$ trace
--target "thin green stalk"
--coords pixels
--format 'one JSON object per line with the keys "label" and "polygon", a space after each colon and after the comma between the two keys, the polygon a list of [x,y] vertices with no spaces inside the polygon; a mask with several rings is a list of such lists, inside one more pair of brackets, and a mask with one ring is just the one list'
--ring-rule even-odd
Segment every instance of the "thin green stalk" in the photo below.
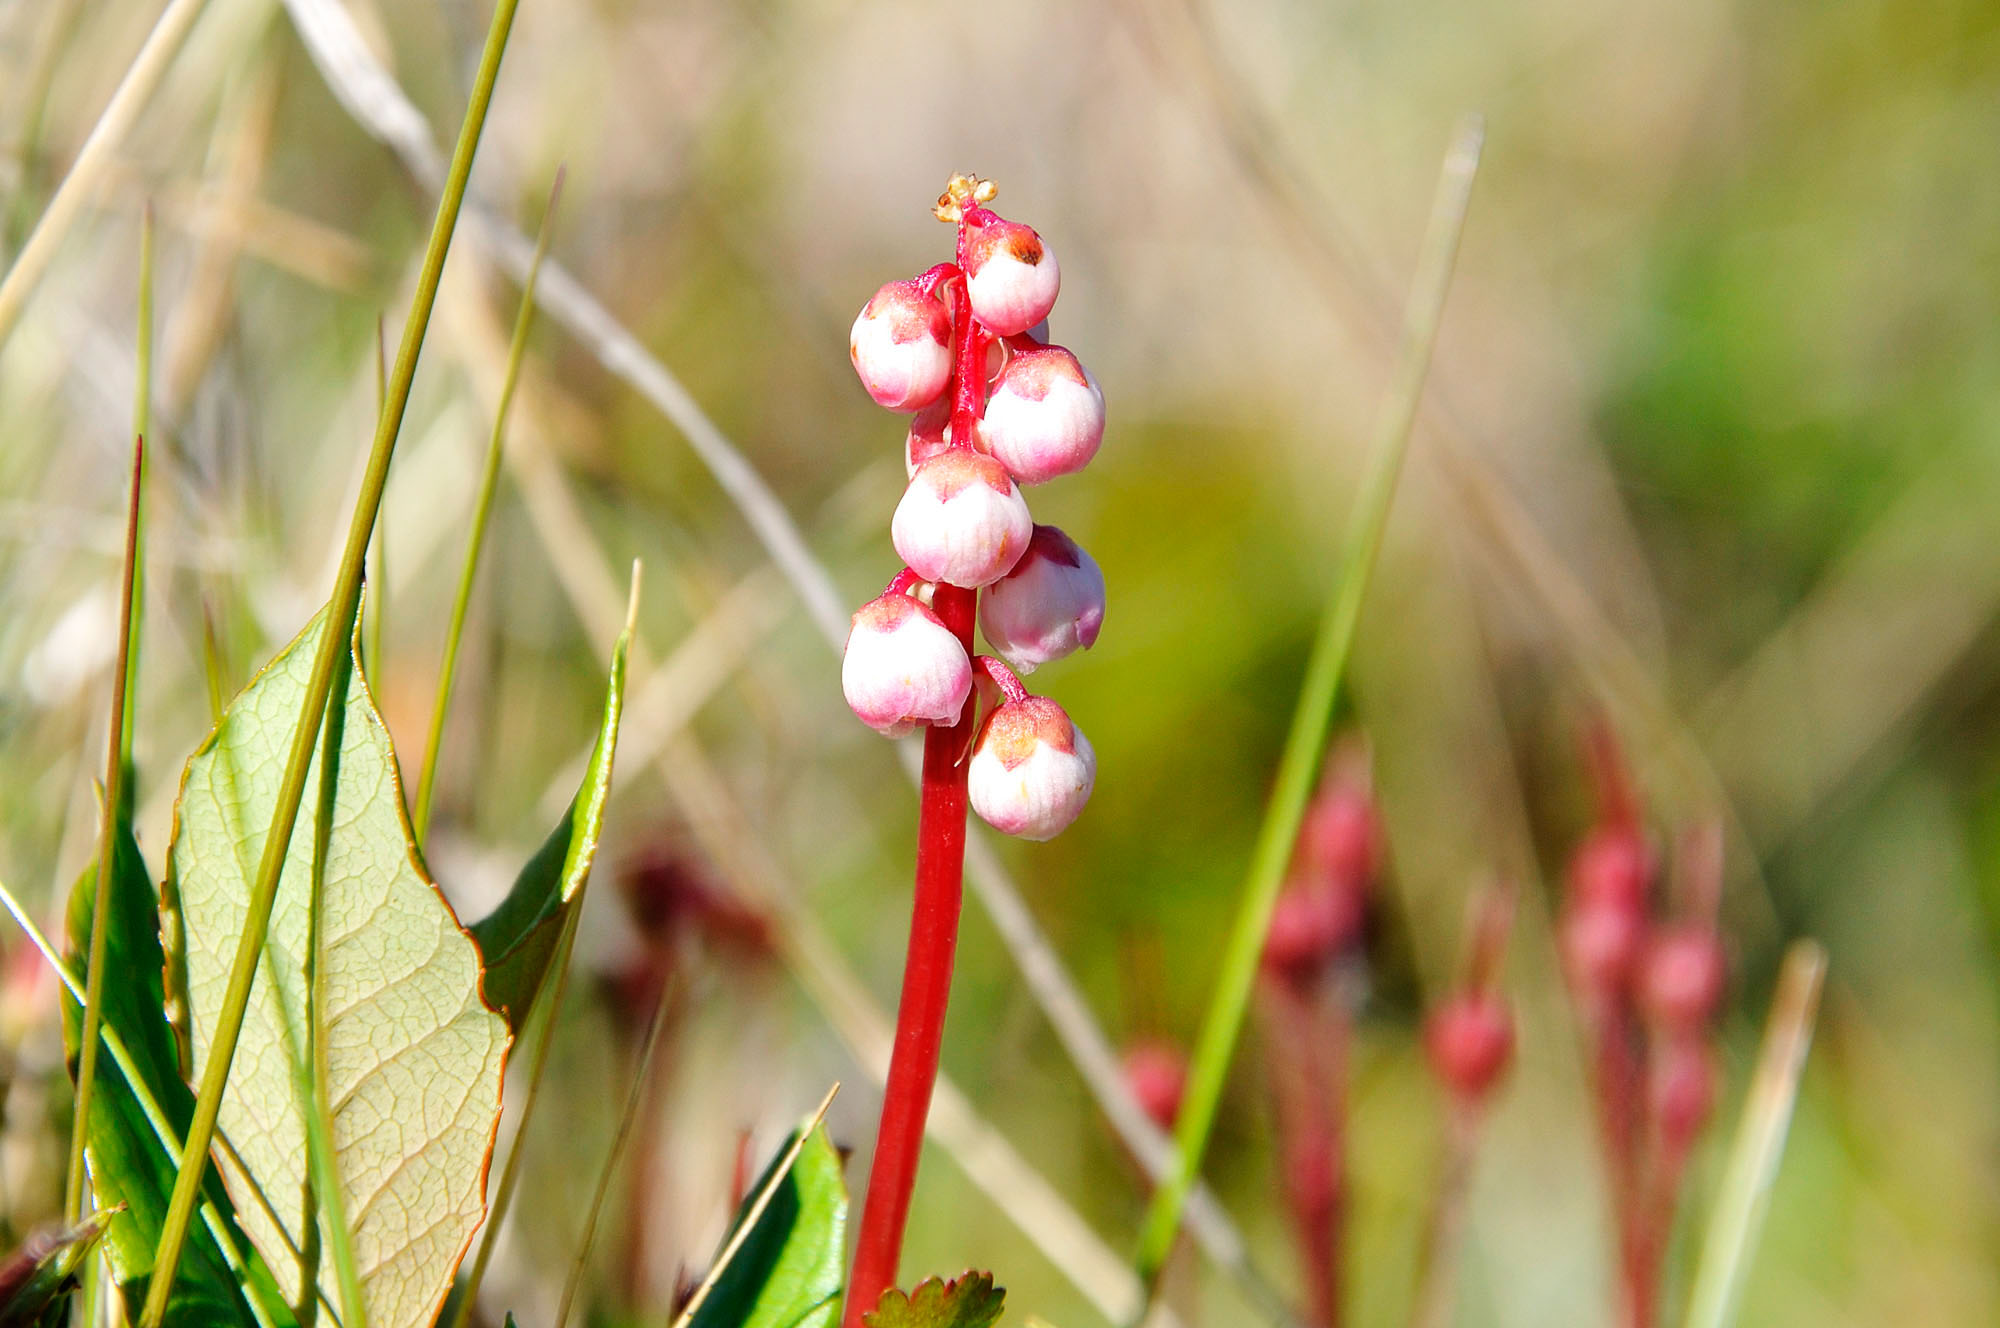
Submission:
{"label": "thin green stalk", "polygon": [[527,1127],[538,1099],[557,1020],[566,992],[574,939],[581,913],[580,900],[571,909],[553,956],[554,976],[536,997],[536,1008],[531,1017],[537,1030],[534,1057],[530,1064],[527,1087],[512,1146],[484,1224],[474,1261],[465,1281],[451,1328],[467,1328],[477,1302],[478,1294],[518,1180]]}
{"label": "thin green stalk", "polygon": [[380,504],[415,370],[518,0],[498,0],[428,247],[348,535],[328,614],[245,916],[242,933],[221,1005],[188,1134],[187,1157],[178,1175],[160,1237],[140,1328],[160,1328],[197,1196],[287,852],[337,663],[349,647],[359,597],[363,562]]}
{"label": "thin green stalk", "polygon": [[1757,1065],[1708,1226],[1694,1280],[1686,1322],[1688,1328],[1724,1328],[1735,1319],[1743,1283],[1759,1242],[1771,1191],[1796,1104],[1800,1078],[1813,1035],[1827,959],[1824,949],[1814,941],[1802,940],[1790,945],[1782,966]]}
{"label": "thin green stalk", "polygon": [[309,956],[306,1084],[308,1141],[318,1201],[325,1214],[343,1306],[342,1322],[350,1328],[367,1328],[366,1310],[336,1153],[329,1068],[324,918],[326,865],[336,806],[346,703],[352,672],[352,655],[343,650],[329,697],[320,760],[321,781],[315,819],[307,950]]}
{"label": "thin green stalk", "polygon": [[421,770],[413,819],[415,836],[420,846],[427,836],[439,752],[454,681],[462,633],[489,524],[502,460],[505,431],[533,319],[536,282],[550,243],[553,222],[567,170],[559,165],[550,192],[523,287],[504,378],[485,461],[449,627]]}
{"label": "thin green stalk", "polygon": [[[152,384],[155,270],[155,211],[149,200],[142,210],[139,276],[137,302],[136,363],[132,432],[137,439],[150,437],[150,399]],[[144,507],[141,501],[133,545],[133,578],[130,593],[130,652],[135,659],[139,657],[146,589],[145,528]],[[132,668],[126,680],[125,705],[120,744],[120,763],[129,768],[132,764],[133,735],[136,721],[139,672]],[[137,486],[143,494],[147,465],[143,455],[139,462]],[[128,801],[133,797],[134,789],[128,784],[124,791]]]}
{"label": "thin green stalk", "polygon": [[[364,570],[364,582],[372,594],[366,596],[364,673],[371,678],[381,678],[383,635],[388,603],[387,587],[388,571],[387,524],[384,520],[376,525],[373,559]],[[386,410],[388,375],[383,319],[378,315],[375,359],[378,423]]]}
{"label": "thin green stalk", "polygon": [[224,654],[217,614],[217,608],[212,595],[204,593],[202,597],[202,657],[206,694],[210,710],[212,726],[221,724],[226,704],[226,688]]}
{"label": "thin green stalk", "polygon": [[[124,1078],[169,1164],[178,1168],[183,1155],[181,1142],[142,1074],[126,1043],[114,1027],[105,1023],[99,1032],[102,1041]],[[4,883],[0,883],[0,901],[75,1000],[83,1002],[85,987],[29,913]],[[248,1285],[246,1260],[214,1206],[204,1200],[200,1214],[233,1272],[243,1279],[246,1301],[262,1328],[276,1328],[268,1312]]]}
{"label": "thin green stalk", "polygon": [[552,1328],[566,1328],[568,1317],[583,1276],[595,1238],[603,1204],[651,1082],[652,1063],[676,995],[676,984],[670,979],[663,986],[650,1018],[618,1125],[598,1177],[584,1227],[561,1296]]}
{"label": "thin green stalk", "polygon": [[785,1152],[778,1160],[750,1207],[745,1213],[702,1281],[673,1322],[672,1328],[687,1328],[756,1227],[766,1209],[784,1183],[811,1135],[823,1122],[841,1086],[836,1082],[830,1088],[813,1114],[802,1124]]}
{"label": "thin green stalk", "polygon": [[1142,1230],[1138,1261],[1141,1277],[1153,1288],[1179,1229],[1182,1211],[1201,1162],[1249,1000],[1269,920],[1321,760],[1340,682],[1353,644],[1358,617],[1381,541],[1439,326],[1481,148],[1484,127],[1476,116],[1460,124],[1445,160],[1405,318],[1403,335],[1368,467],[1355,502],[1338,581],[1329,600],[1303,682],[1269,806],[1258,837],[1215,994],[1194,1053],[1187,1096],[1176,1127],[1177,1162],[1151,1201]]}
{"label": "thin green stalk", "polygon": [[128,674],[130,670],[134,588],[144,451],[144,438],[137,438],[134,446],[122,582],[119,645],[114,674],[97,858],[98,885],[93,900],[93,927],[86,970],[86,988],[79,1044],[80,1054],[64,1212],[66,1226],[74,1226],[83,1212],[86,1146],[98,1058],[98,1034],[101,1022],[109,892],[118,830],[123,820],[124,742]]}

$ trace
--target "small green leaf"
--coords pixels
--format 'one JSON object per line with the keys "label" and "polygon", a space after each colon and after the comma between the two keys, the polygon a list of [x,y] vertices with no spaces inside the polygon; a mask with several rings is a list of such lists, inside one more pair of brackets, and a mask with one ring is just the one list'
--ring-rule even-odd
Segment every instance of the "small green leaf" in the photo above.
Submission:
{"label": "small green leaf", "polygon": [[[745,1221],[755,1221],[692,1318],[692,1328],[830,1328],[838,1322],[844,1275],[848,1197],[841,1158],[820,1125],[813,1126],[789,1169],[778,1176],[799,1137],[794,1132],[760,1180],[733,1224],[726,1250]],[[754,1209],[768,1188],[772,1191],[760,1214]]]}
{"label": "small green leaf", "polygon": [[54,1230],[31,1235],[24,1245],[0,1263],[0,1328],[59,1328],[66,1316],[68,1298],[76,1288],[88,1255],[114,1218],[111,1209],[94,1212],[69,1230]]}
{"label": "small green leaf", "polygon": [[1001,1318],[1005,1290],[994,1285],[991,1273],[969,1272],[949,1282],[935,1276],[924,1281],[911,1294],[892,1288],[885,1292],[876,1309],[862,1316],[865,1328],[989,1328]]}
{"label": "small green leaf", "polygon": [[600,728],[584,777],[565,817],[521,871],[508,895],[492,913],[469,928],[484,957],[484,992],[489,1005],[505,1012],[511,1032],[517,1035],[550,968],[567,915],[587,881],[602,832],[624,696],[631,629],[629,623],[614,649]]}
{"label": "small green leaf", "polygon": [[[103,1021],[123,1039],[147,1091],[175,1132],[184,1136],[194,1098],[178,1072],[178,1055],[162,1004],[162,951],[157,930],[156,895],[128,822],[119,828],[107,911],[106,968]],[[178,1167],[155,1133],[138,1096],[117,1064],[100,1065],[95,1104],[88,1125],[87,1158],[97,1204],[118,1210],[110,1225],[105,1252],[130,1318],[136,1319],[152,1271],[155,1248]],[[195,1226],[169,1302],[169,1321],[253,1327],[260,1322],[210,1230]],[[67,913],[69,956],[76,967],[89,949],[97,879],[95,864],[86,869],[71,892]],[[66,993],[62,1003],[65,1045],[73,1064],[80,1034],[81,1006]],[[252,1256],[251,1276],[265,1292],[259,1304],[267,1308],[279,1304],[269,1272]],[[229,1212],[229,1202],[213,1172],[206,1182],[207,1198],[219,1213]],[[230,1226],[239,1250],[246,1247]]]}
{"label": "small green leaf", "polygon": [[[431,1323],[484,1209],[484,1176],[499,1115],[506,1022],[480,1001],[478,952],[418,863],[388,735],[359,677],[347,693],[323,874],[323,978],[327,992],[326,1055],[334,1150],[370,1322],[398,1327]],[[294,1306],[321,1290],[337,1305],[325,1212],[311,1200],[307,1105],[299,1100],[296,1058],[307,1045],[307,968],[315,833],[307,820],[291,836],[265,946],[219,1116],[221,1131],[235,1146],[223,1155],[222,1174],[245,1232]],[[169,859],[181,898],[197,1069],[209,1053],[243,918],[326,617],[322,613],[233,701],[216,731],[189,759]],[[317,787],[318,754],[307,777]]]}

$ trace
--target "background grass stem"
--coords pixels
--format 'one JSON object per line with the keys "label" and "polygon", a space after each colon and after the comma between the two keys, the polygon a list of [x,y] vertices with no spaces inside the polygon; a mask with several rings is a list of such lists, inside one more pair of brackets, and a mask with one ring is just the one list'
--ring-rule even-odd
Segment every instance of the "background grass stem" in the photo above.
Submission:
{"label": "background grass stem", "polygon": [[542,263],[546,256],[566,171],[558,166],[537,235],[534,253],[523,287],[508,354],[507,365],[487,450],[449,625],[418,783],[413,825],[420,846],[427,836],[439,753],[452,692],[464,627],[488,530],[500,472],[507,423],[533,321],[535,288]]}
{"label": "background grass stem", "polygon": [[102,788],[97,863],[97,883],[93,900],[93,926],[86,972],[75,1103],[64,1205],[65,1225],[74,1225],[83,1212],[86,1148],[98,1057],[98,1032],[101,1021],[111,878],[123,805],[125,756],[124,740],[128,675],[131,668],[131,642],[144,450],[144,438],[137,438],[134,445],[123,570],[118,649],[114,671],[105,774]]}
{"label": "background grass stem", "polygon": [[1827,961],[1825,950],[1814,941],[1795,941],[1785,955],[1756,1067],[1707,1228],[1695,1274],[1686,1321],[1687,1328],[1725,1328],[1734,1321],[1746,1277],[1757,1248],[1776,1173],[1794,1111],[1800,1079],[1815,1026]]}
{"label": "background grass stem", "polygon": [[1382,538],[1439,327],[1481,149],[1484,128],[1478,117],[1468,117],[1458,128],[1444,164],[1405,318],[1404,330],[1375,444],[1355,504],[1340,572],[1316,640],[1224,958],[1218,985],[1192,1059],[1187,1094],[1176,1128],[1178,1162],[1151,1200],[1142,1229],[1138,1261],[1142,1279],[1155,1282],[1179,1229],[1183,1206],[1201,1162],[1249,1002],[1266,931],[1304,810],[1317,777],[1338,691],[1353,644],[1359,614]]}
{"label": "background grass stem", "polygon": [[187,1151],[164,1221],[142,1319],[142,1328],[160,1328],[200,1185],[277,888],[339,654],[346,652],[359,599],[363,562],[386,485],[391,460],[444,265],[518,1],[498,0],[445,187],[433,224],[417,288],[402,339],[331,601],[328,623],[319,646],[271,824],[266,835],[241,938],[221,1005],[187,1138]]}

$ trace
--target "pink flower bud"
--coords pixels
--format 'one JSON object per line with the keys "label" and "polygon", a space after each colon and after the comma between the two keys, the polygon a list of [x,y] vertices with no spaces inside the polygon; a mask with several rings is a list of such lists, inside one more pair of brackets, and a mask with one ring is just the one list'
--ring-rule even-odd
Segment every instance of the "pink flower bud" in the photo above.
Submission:
{"label": "pink flower bud", "polygon": [[1647,1015],[1665,1028],[1687,1032],[1697,1031],[1710,1020],[1721,999],[1726,981],[1726,962],[1720,942],[1711,929],[1685,925],[1661,933],[1648,944],[1641,974],[1640,993]]}
{"label": "pink flower bud", "polygon": [[1046,319],[1059,293],[1060,271],[1054,255],[1031,227],[987,213],[988,221],[971,229],[967,239],[965,270],[973,314],[993,333],[1007,337],[1024,332]]}
{"label": "pink flower bud", "polygon": [[1567,909],[1560,923],[1560,946],[1569,980],[1580,996],[1605,1002],[1626,989],[1643,942],[1644,918],[1636,911],[1613,901],[1580,901]]}
{"label": "pink flower bud", "polygon": [[1023,484],[1036,484],[1080,470],[1094,457],[1101,443],[1105,422],[1104,398],[1096,382],[1067,349],[1051,345],[1013,355],[996,379],[984,415],[983,432],[987,449]]}
{"label": "pink flower bud", "polygon": [[1124,1054],[1121,1067],[1126,1085],[1147,1116],[1163,1131],[1170,1131],[1174,1126],[1186,1090],[1188,1067],[1185,1056],[1172,1044],[1156,1040],[1145,1040],[1134,1045]]}
{"label": "pink flower bud", "polygon": [[1091,645],[1097,640],[1105,608],[1106,588],[1102,573],[1095,561],[1056,526],[1036,525],[1026,551],[1008,574],[992,584],[979,603],[979,619],[982,631],[994,650],[1022,674]]}
{"label": "pink flower bud", "polygon": [[921,463],[893,516],[891,531],[893,545],[906,564],[922,579],[976,590],[995,581],[1009,572],[1027,549],[1034,525],[1017,486],[997,460],[957,447]]}
{"label": "pink flower bud", "polygon": [[1050,839],[1073,822],[1091,795],[1095,772],[1095,752],[1058,703],[1043,696],[1005,703],[989,715],[977,739],[968,772],[969,799],[974,810],[990,824],[1008,834],[1039,841]]}
{"label": "pink flower bud", "polygon": [[1571,898],[1581,904],[1601,901],[1633,909],[1643,907],[1653,869],[1652,854],[1637,830],[1611,823],[1592,832],[1578,847],[1569,865]]}
{"label": "pink flower bud", "polygon": [[1275,902],[1262,953],[1262,964],[1266,973],[1300,989],[1313,985],[1340,951],[1359,933],[1361,919],[1358,905],[1345,902],[1323,883],[1293,878]]}
{"label": "pink flower bud", "polygon": [[1435,1075],[1457,1099],[1472,1106],[1483,1102],[1509,1066],[1515,1045],[1512,1017],[1505,1003],[1494,994],[1469,992],[1452,999],[1431,1016],[1425,1028],[1425,1044]]}
{"label": "pink flower bud", "polygon": [[944,390],[952,369],[950,314],[939,300],[923,292],[914,282],[905,280],[886,283],[869,301],[855,321],[850,336],[850,357],[863,385],[878,404],[893,410],[913,410],[935,400]]}
{"label": "pink flower bud", "polygon": [[888,593],[864,605],[853,616],[842,669],[843,692],[851,708],[865,722],[886,736],[899,737],[926,722],[956,723],[972,688],[971,660],[957,638],[932,609],[906,594]]}
{"label": "pink flower bud", "polygon": [[1295,869],[1345,890],[1365,893],[1376,875],[1382,854],[1382,831],[1379,817],[1369,789],[1353,778],[1329,778],[1309,805],[1297,839]]}

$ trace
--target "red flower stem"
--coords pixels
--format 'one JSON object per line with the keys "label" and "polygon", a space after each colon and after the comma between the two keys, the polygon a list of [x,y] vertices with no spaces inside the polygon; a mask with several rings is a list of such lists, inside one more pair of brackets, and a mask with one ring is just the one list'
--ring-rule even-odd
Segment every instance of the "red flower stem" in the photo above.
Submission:
{"label": "red flower stem", "polygon": [[1266,972],[1259,977],[1259,989],[1269,1032],[1269,1052],[1283,1188],[1308,1294],[1304,1322],[1314,1328],[1336,1328],[1341,1319],[1340,1280],[1342,1233],[1345,1206],[1344,1127],[1347,1021],[1345,1012],[1329,1003],[1323,993],[1307,990]]}
{"label": "red flower stem", "polygon": [[[927,730],[922,780],[914,909],[896,1030],[875,1154],[857,1240],[855,1261],[843,1318],[844,1328],[859,1328],[862,1313],[873,1310],[894,1281],[921,1151],[926,1117],[938,1071],[962,899],[962,872],[967,806],[965,749],[970,739],[974,707],[970,698],[956,725]],[[976,592],[939,583],[932,606],[950,629],[970,647]]]}
{"label": "red flower stem", "polygon": [[[977,698],[969,697],[955,725],[927,729],[922,777],[913,915],[896,1028],[876,1146],[842,1318],[843,1328],[861,1328],[862,1315],[875,1309],[895,1278],[921,1152],[927,1114],[938,1072],[963,894],[963,862],[968,802],[966,753],[972,738]],[[953,308],[957,360],[951,389],[953,446],[969,447],[984,402],[984,342],[961,281]],[[930,606],[972,655],[977,591],[938,582]],[[967,240],[962,226],[957,245],[962,267]]]}

